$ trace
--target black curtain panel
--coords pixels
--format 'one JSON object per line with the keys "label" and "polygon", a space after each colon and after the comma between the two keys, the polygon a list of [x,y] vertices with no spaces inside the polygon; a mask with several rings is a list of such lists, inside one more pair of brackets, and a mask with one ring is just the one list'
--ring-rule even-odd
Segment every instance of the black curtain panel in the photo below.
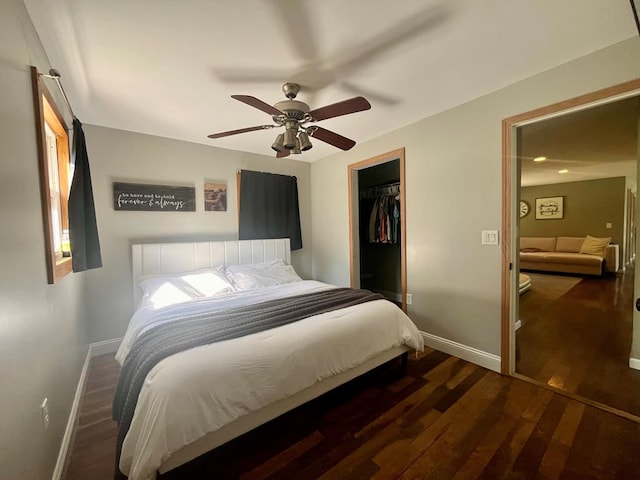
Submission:
{"label": "black curtain panel", "polygon": [[73,271],[78,272],[102,267],[101,254],[97,226],[88,156],[85,138],[81,122],[75,117],[73,123],[73,154],[75,168],[68,201],[69,219],[69,226]]}
{"label": "black curtain panel", "polygon": [[302,244],[298,197],[297,180],[296,176],[290,176],[243,170],[241,170],[240,182],[239,239],[290,238],[291,250],[302,249]]}

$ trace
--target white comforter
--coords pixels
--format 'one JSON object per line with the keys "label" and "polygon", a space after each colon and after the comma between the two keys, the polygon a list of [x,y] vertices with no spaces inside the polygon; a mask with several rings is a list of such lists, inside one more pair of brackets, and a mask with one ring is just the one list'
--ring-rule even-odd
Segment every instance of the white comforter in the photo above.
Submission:
{"label": "white comforter", "polygon": [[[172,453],[243,416],[297,393],[326,378],[362,364],[376,355],[403,344],[418,350],[423,350],[423,340],[417,328],[399,308],[387,301],[379,300],[315,316],[277,328],[235,339],[198,347],[172,356],[160,362],[150,371],[140,393],[135,414],[121,451],[120,468],[132,480],[154,479],[158,468]],[[313,281],[302,282],[222,295],[212,299],[191,301],[168,307],[175,310],[177,316],[195,304],[209,303],[214,310],[333,288],[329,285]],[[142,308],[133,316],[116,358],[122,363],[137,336],[152,324],[151,308]]]}

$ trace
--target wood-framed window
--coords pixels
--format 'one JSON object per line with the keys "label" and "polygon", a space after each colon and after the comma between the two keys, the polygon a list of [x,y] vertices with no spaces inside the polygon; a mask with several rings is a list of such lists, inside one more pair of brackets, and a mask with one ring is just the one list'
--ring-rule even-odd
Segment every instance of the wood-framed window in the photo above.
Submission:
{"label": "wood-framed window", "polygon": [[52,96],[35,67],[31,67],[34,100],[42,209],[48,284],[54,284],[72,271],[72,267],[69,236],[68,202],[70,183],[72,177],[68,128]]}

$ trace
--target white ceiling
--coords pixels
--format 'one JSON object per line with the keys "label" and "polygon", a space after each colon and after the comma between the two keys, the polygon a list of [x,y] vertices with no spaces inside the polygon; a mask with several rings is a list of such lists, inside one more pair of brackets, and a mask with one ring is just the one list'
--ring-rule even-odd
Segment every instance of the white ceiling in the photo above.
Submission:
{"label": "white ceiling", "polygon": [[[270,104],[284,99],[280,86],[287,81],[299,82],[303,89],[297,99],[308,102],[312,109],[358,95],[368,97],[373,109],[321,122],[322,127],[363,142],[637,34],[628,0],[401,0],[232,0],[24,0],[53,66],[61,72],[63,84],[77,116],[86,123],[195,142],[230,149],[270,155],[275,130],[258,131],[215,140],[206,138],[211,133],[270,123],[269,115],[230,98],[231,94],[253,95]],[[309,161],[337,152],[335,148],[315,139],[313,149],[293,158]]]}

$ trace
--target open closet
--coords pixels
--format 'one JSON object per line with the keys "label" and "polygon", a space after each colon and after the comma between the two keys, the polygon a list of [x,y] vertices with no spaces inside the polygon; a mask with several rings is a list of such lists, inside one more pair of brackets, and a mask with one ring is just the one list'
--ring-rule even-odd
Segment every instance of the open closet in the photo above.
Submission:
{"label": "open closet", "polygon": [[405,148],[399,148],[394,150],[348,165],[349,193],[350,257],[350,285],[355,288],[365,288],[382,294],[399,305],[406,312],[407,303],[406,258],[406,233],[405,224],[406,210],[405,181]]}
{"label": "open closet", "polygon": [[389,300],[402,304],[401,255],[401,225],[404,220],[401,215],[400,186],[400,160],[396,159],[380,164],[358,170],[359,249],[360,279],[361,287],[383,294]]}

